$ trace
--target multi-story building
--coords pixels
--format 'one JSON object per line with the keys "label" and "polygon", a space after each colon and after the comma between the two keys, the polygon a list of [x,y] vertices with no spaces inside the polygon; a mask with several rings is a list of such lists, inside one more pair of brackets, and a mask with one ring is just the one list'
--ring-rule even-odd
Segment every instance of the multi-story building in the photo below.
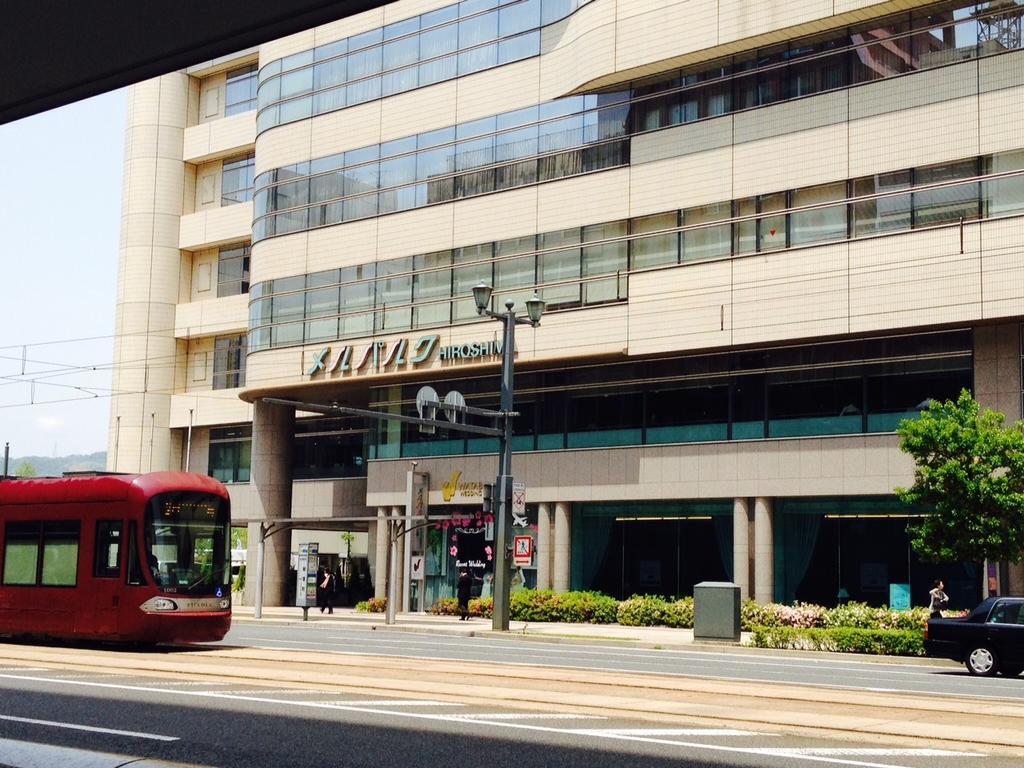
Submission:
{"label": "multi-story building", "polygon": [[[1024,61],[1021,0],[934,3],[915,0],[401,0],[373,10],[135,86],[130,93],[110,468],[130,471],[186,467],[228,482],[237,524],[302,518],[369,532],[369,565],[378,594],[383,591],[385,539],[375,521],[404,512],[410,461],[428,475],[431,514],[454,514],[455,526],[434,528],[424,546],[427,600],[450,591],[456,560],[484,556],[488,525],[478,518],[480,484],[494,478],[496,441],[454,433],[424,434],[402,423],[318,416],[262,398],[413,413],[419,387],[461,392],[470,406],[497,407],[500,325],[476,314],[470,289],[482,281],[494,286],[494,307],[539,293],[547,305],[540,326],[518,330],[514,475],[527,485],[527,533],[536,539],[536,561],[521,574],[529,586],[685,595],[701,580],[732,579],[756,599],[888,602],[891,585],[909,584],[918,605],[936,576],[965,604],[988,584],[977,565],[922,565],[909,546],[906,524],[922,513],[899,504],[892,489],[912,482],[912,463],[898,449],[897,422],[966,388],[1013,420],[1021,418],[1021,324],[1024,313]],[[267,602],[284,599],[290,541],[281,535],[267,541]],[[1011,570],[1008,587],[1022,589],[1020,570]]]}

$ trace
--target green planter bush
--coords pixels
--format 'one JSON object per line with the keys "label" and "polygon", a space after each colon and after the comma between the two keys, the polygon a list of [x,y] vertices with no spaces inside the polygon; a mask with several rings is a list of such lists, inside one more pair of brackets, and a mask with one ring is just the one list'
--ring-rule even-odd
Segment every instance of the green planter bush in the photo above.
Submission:
{"label": "green planter bush", "polygon": [[923,632],[916,630],[884,630],[843,627],[827,628],[758,627],[753,630],[752,645],[761,648],[808,650],[881,655],[924,656]]}
{"label": "green planter bush", "polygon": [[363,601],[356,604],[355,609],[357,612],[368,613],[384,613],[386,609],[386,598],[370,598],[369,600]]}

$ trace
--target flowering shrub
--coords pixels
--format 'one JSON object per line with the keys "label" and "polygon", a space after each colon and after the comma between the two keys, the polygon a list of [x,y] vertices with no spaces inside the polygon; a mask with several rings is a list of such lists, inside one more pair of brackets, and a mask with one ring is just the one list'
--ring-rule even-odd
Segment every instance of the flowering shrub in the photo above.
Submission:
{"label": "flowering shrub", "polygon": [[[457,599],[453,597],[438,599],[429,609],[429,613],[436,615],[456,616],[461,615]],[[484,598],[472,599],[468,603],[469,615],[476,617],[491,618],[493,611],[493,598],[488,597]]]}
{"label": "flowering shrub", "polygon": [[634,595],[629,599],[619,603],[617,613],[618,623],[627,626],[653,626],[663,624],[667,610],[667,602],[661,597],[649,595]]}
{"label": "flowering shrub", "polygon": [[614,598],[597,592],[576,592],[556,593],[551,590],[520,590],[511,594],[510,605],[510,619],[521,621],[581,623],[615,623],[618,603]]}
{"label": "flowering shrub", "polygon": [[362,601],[356,604],[355,609],[357,612],[368,613],[384,613],[386,609],[386,598],[370,598],[370,600]]}
{"label": "flowering shrub", "polygon": [[844,627],[826,628],[760,627],[753,631],[752,646],[763,648],[808,650],[886,655],[915,656],[924,656],[923,632],[915,630],[885,630]]}
{"label": "flowering shrub", "polygon": [[694,624],[694,601],[692,597],[686,597],[675,601],[666,603],[663,618],[663,622],[666,626],[676,628],[693,628]]}

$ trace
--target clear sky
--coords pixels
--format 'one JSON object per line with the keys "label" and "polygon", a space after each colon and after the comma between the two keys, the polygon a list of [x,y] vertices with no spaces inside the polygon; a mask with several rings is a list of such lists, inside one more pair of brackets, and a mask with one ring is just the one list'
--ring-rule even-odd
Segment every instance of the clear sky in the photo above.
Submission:
{"label": "clear sky", "polygon": [[116,279],[119,241],[126,93],[121,90],[0,126],[0,166],[4,174],[0,189],[0,363],[0,463],[4,441],[10,443],[12,458],[30,455],[52,456],[106,450],[109,417]]}

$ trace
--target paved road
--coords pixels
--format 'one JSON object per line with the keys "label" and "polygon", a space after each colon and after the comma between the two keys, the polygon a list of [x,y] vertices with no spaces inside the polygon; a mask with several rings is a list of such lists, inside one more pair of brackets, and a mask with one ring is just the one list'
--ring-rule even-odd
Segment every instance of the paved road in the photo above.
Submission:
{"label": "paved road", "polygon": [[760,682],[801,683],[831,688],[889,692],[909,692],[997,700],[1024,701],[1024,678],[974,678],[959,665],[939,666],[881,663],[797,655],[777,656],[754,652],[699,650],[656,650],[573,643],[560,644],[527,639],[476,637],[340,627],[326,623],[286,624],[235,622],[222,644],[250,647],[323,651],[431,659],[484,661],[572,668]]}
{"label": "paved road", "polygon": [[[344,767],[401,768],[491,765],[581,768],[600,766],[782,768],[793,766],[857,766],[861,768],[1003,768],[1018,767],[1021,760],[945,750],[890,748],[883,744],[842,742],[784,736],[761,730],[674,727],[633,720],[604,718],[568,711],[492,707],[483,702],[464,704],[421,698],[375,697],[307,687],[276,687],[212,679],[172,680],[147,674],[104,673],[10,665],[0,666],[0,767],[116,768],[132,760],[149,759],[145,765],[179,764],[223,768],[325,768]],[[71,647],[64,658],[73,663],[76,651]]]}

